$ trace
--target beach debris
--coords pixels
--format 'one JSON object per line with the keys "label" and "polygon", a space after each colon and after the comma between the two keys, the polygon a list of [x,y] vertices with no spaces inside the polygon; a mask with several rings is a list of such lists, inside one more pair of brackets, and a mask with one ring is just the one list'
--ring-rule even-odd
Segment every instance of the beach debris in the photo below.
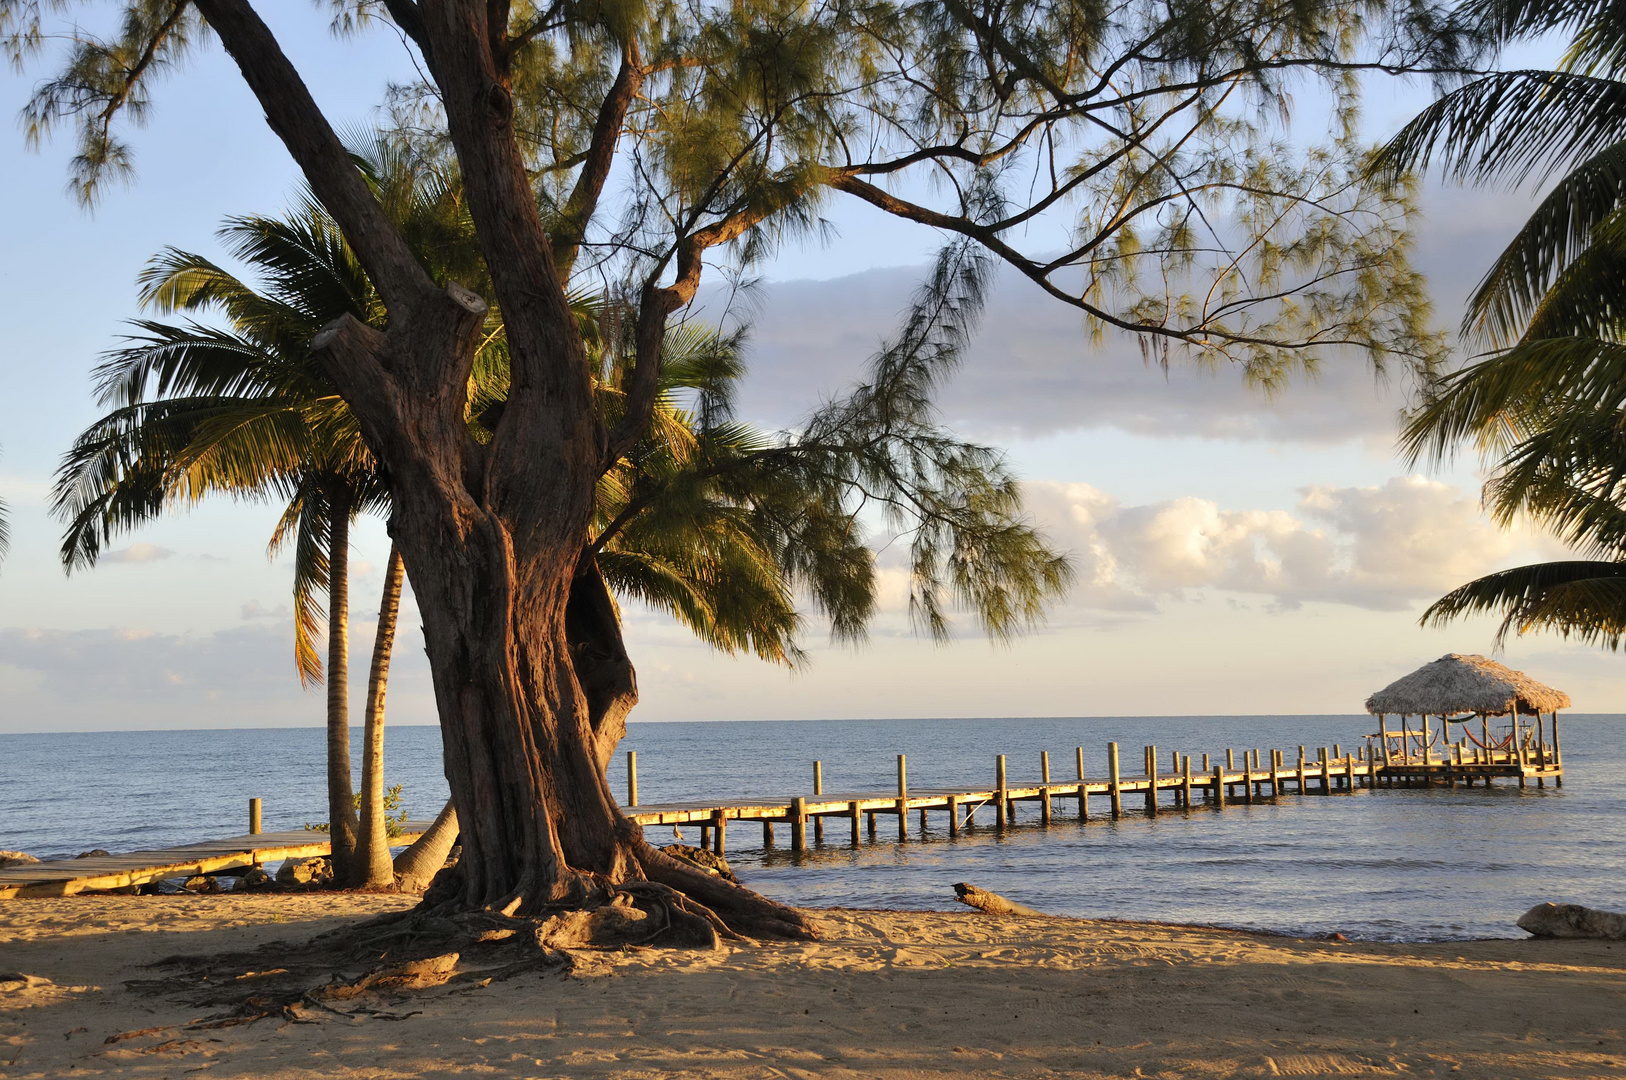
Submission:
{"label": "beach debris", "polygon": [[86,851],[80,853],[73,858],[77,859],[98,858],[110,857],[110,852],[104,849],[97,848]]}
{"label": "beach debris", "polygon": [[263,867],[255,866],[238,878],[232,890],[234,892],[245,892],[264,891],[275,886],[275,880]]}
{"label": "beach debris", "polygon": [[16,972],[0,972],[0,993],[11,993],[22,991],[31,990],[53,985],[51,980],[44,977]]}
{"label": "beach debris", "polygon": [[8,851],[0,850],[0,869],[16,866],[35,864],[41,861],[30,854],[19,851]]}
{"label": "beach debris", "polygon": [[957,883],[952,886],[959,901],[993,915],[1042,916],[1046,913],[1013,902],[999,895],[979,888],[968,883]]}
{"label": "beach debris", "polygon": [[331,862],[328,858],[319,856],[305,859],[292,859],[285,861],[278,871],[275,879],[278,884],[286,886],[324,883],[332,878]]}
{"label": "beach debris", "polygon": [[1517,920],[1517,925],[1536,937],[1551,938],[1626,940],[1626,914],[1605,911],[1572,904],[1543,903],[1532,907]]}
{"label": "beach debris", "polygon": [[215,876],[205,875],[197,875],[188,878],[183,882],[182,887],[185,891],[203,894],[215,894],[224,891]]}
{"label": "beach debris", "polygon": [[719,877],[731,882],[737,882],[737,879],[726,861],[723,857],[705,849],[679,844],[665,846],[661,850],[672,857],[680,859],[712,876]]}

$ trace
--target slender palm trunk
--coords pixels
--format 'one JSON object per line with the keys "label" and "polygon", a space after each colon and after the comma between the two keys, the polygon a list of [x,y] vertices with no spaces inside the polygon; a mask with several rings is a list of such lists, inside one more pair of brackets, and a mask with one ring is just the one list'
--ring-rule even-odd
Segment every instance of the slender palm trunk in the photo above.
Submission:
{"label": "slender palm trunk", "polygon": [[442,868],[460,832],[459,825],[454,805],[448,801],[429,829],[396,858],[393,867],[397,883],[404,892],[420,892],[427,888],[437,872]]}
{"label": "slender palm trunk", "polygon": [[347,497],[336,493],[330,510],[329,577],[327,684],[327,768],[330,834],[334,880],[347,883],[353,880],[358,828],[350,763],[350,741],[348,721],[348,560],[350,509]]}
{"label": "slender palm trunk", "polygon": [[394,872],[390,856],[383,800],[383,756],[386,690],[392,649],[395,636],[404,574],[402,557],[393,543],[389,554],[370,669],[365,719],[359,833],[360,848],[354,868],[353,884],[362,887],[386,887],[394,884]]}

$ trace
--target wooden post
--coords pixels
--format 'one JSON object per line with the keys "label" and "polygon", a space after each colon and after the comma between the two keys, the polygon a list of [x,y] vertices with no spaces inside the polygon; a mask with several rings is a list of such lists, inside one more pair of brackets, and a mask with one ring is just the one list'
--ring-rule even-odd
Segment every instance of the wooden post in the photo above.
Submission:
{"label": "wooden post", "polygon": [[1122,814],[1122,796],[1120,775],[1119,748],[1117,742],[1110,742],[1108,746],[1110,812],[1112,819],[1119,819]]}
{"label": "wooden post", "polygon": [[1182,798],[1184,807],[1189,810],[1191,806],[1192,778],[1192,769],[1190,755],[1182,755],[1183,782],[1182,791]]}
{"label": "wooden post", "polygon": [[1345,772],[1345,791],[1353,791],[1355,787],[1355,766],[1353,757],[1343,757]]}
{"label": "wooden post", "polygon": [[900,753],[897,757],[898,789],[897,809],[898,823],[898,836],[900,841],[906,840],[908,835],[907,814],[907,782],[906,759],[904,754]]}
{"label": "wooden post", "polygon": [[861,816],[860,803],[855,800],[849,802],[849,811],[851,834],[851,845],[856,848],[860,845],[860,820]]}
{"label": "wooden post", "polygon": [[262,831],[262,798],[256,797],[249,800],[249,827],[248,831],[250,835],[259,835]]}
{"label": "wooden post", "polygon": [[[816,760],[814,764],[813,779],[813,792],[815,796],[822,796],[822,762]],[[823,844],[823,816],[814,818],[814,836],[816,844]]]}
{"label": "wooden post", "polygon": [[699,826],[700,842],[700,846],[702,850],[708,850],[711,845],[711,831],[709,823],[703,823]]}
{"label": "wooden post", "polygon": [[775,840],[773,825],[772,821],[768,819],[762,819],[763,835],[763,844],[764,848],[770,848],[774,846]]}
{"label": "wooden post", "polygon": [[628,806],[634,808],[638,806],[637,764],[637,756],[636,751],[627,751],[627,774]]}
{"label": "wooden post", "polygon": [[798,796],[792,801],[791,816],[791,826],[792,848],[795,853],[803,853],[806,849],[806,823],[807,817],[805,797]]}
{"label": "wooden post", "polygon": [[1340,762],[1343,758],[1343,754],[1341,748],[1341,744],[1335,743],[1333,750],[1333,759]]}
{"label": "wooden post", "polygon": [[1297,764],[1297,774],[1296,776],[1299,794],[1303,795],[1306,781],[1305,764],[1305,748],[1301,745],[1299,748]]}
{"label": "wooden post", "polygon": [[712,821],[713,841],[713,850],[715,854],[723,857],[726,853],[725,838],[726,816],[720,811],[715,813]]}
{"label": "wooden post", "polygon": [[1541,715],[1538,711],[1536,716],[1535,728],[1536,732],[1537,764],[1538,768],[1543,768],[1547,765],[1545,739],[1545,725]]}
{"label": "wooden post", "polygon": [[996,779],[995,790],[996,812],[996,827],[1002,830],[1007,827],[1007,811],[1006,792],[1007,788],[1006,777],[1006,762],[1005,755],[996,755]]}
{"label": "wooden post", "polygon": [[874,842],[876,838],[877,826],[875,811],[871,810],[866,812],[867,820],[867,830],[869,841]]}
{"label": "wooden post", "polygon": [[1050,765],[1047,751],[1041,751],[1041,824],[1048,827],[1051,822],[1051,799],[1049,790],[1050,778]]}
{"label": "wooden post", "polygon": [[[1234,770],[1235,766],[1234,755],[1234,748],[1227,748],[1226,755],[1225,770],[1228,771]],[[1234,786],[1227,785],[1228,792],[1234,795]]]}
{"label": "wooden post", "polygon": [[950,794],[947,798],[947,810],[949,821],[949,836],[953,838],[957,837],[959,829],[958,810],[958,796]]}
{"label": "wooden post", "polygon": [[1077,795],[1078,801],[1078,815],[1081,822],[1088,821],[1088,792],[1085,777],[1083,748],[1079,746],[1076,750],[1076,769],[1079,782]]}
{"label": "wooden post", "polygon": [[1223,810],[1225,806],[1225,793],[1221,766],[1215,765],[1213,771],[1213,788],[1217,809]]}
{"label": "wooden post", "polygon": [[1551,716],[1553,740],[1553,764],[1561,771],[1555,779],[1555,785],[1560,788],[1563,786],[1562,768],[1563,764],[1560,743],[1557,711],[1555,710]]}
{"label": "wooden post", "polygon": [[1252,759],[1252,755],[1250,751],[1243,751],[1243,803],[1250,805],[1254,802]]}
{"label": "wooden post", "polygon": [[1320,751],[1321,794],[1330,795],[1331,787],[1330,764],[1326,748],[1322,747]]}
{"label": "wooden post", "polygon": [[1155,745],[1145,747],[1144,757],[1148,783],[1146,791],[1146,811],[1150,816],[1154,816],[1158,813],[1157,790],[1157,753]]}

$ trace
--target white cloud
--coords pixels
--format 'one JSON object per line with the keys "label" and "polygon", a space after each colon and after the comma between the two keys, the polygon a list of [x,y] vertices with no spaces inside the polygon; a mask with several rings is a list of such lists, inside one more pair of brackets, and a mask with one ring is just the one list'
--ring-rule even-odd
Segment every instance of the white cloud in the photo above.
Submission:
{"label": "white cloud", "polygon": [[1498,529],[1481,515],[1476,501],[1456,487],[1420,477],[1398,477],[1372,487],[1313,486],[1303,489],[1295,512],[1223,509],[1212,500],[1191,496],[1127,507],[1087,484],[1026,484],[1026,501],[1054,543],[1074,554],[1080,581],[1066,603],[1071,608],[1123,611],[1150,608],[1156,601],[1188,599],[1206,589],[1262,597],[1275,610],[1290,610],[1308,602],[1338,603],[1379,611],[1402,611],[1506,563],[1525,546],[1522,538]]}
{"label": "white cloud", "polygon": [[99,561],[107,563],[145,563],[161,561],[171,558],[176,553],[171,549],[144,542],[138,542],[128,547],[107,552],[100,557]]}

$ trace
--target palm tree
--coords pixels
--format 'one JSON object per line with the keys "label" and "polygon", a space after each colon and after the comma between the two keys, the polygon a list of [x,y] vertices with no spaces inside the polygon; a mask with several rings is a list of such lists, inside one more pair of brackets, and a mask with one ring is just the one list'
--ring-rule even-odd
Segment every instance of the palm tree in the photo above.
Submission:
{"label": "palm tree", "polygon": [[1485,38],[1494,43],[1561,30],[1571,33],[1571,45],[1558,70],[1503,72],[1475,80],[1446,95],[1404,128],[1379,157],[1390,170],[1438,164],[1457,181],[1556,182],[1471,294],[1460,337],[1486,350],[1478,360],[1426,386],[1402,433],[1402,448],[1410,459],[1446,457],[1465,441],[1474,443],[1492,471],[1485,487],[1486,504],[1502,525],[1522,515],[1544,525],[1590,558],[1533,565],[1490,574],[1459,587],[1431,605],[1422,620],[1437,625],[1468,613],[1501,613],[1500,644],[1509,632],[1547,629],[1618,649],[1626,617],[1626,321],[1626,36],[1608,5],[1498,0],[1471,9]]}

